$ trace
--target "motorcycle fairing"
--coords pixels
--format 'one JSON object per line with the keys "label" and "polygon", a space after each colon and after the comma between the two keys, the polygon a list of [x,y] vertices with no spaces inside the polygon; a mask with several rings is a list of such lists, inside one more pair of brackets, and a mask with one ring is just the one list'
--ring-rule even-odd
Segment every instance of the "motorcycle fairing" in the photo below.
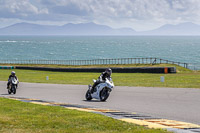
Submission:
{"label": "motorcycle fairing", "polygon": [[100,93],[103,88],[106,87],[107,83],[102,83],[98,84],[95,88],[96,91],[91,94],[92,97],[98,99],[100,99]]}

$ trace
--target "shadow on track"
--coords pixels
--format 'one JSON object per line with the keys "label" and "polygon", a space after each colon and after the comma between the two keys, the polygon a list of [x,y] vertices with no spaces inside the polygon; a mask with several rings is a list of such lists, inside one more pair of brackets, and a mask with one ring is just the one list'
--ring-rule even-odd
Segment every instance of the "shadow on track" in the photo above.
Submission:
{"label": "shadow on track", "polygon": [[13,95],[11,94],[0,94],[1,95]]}
{"label": "shadow on track", "polygon": [[83,100],[81,101],[90,102],[106,102],[106,101],[94,100]]}

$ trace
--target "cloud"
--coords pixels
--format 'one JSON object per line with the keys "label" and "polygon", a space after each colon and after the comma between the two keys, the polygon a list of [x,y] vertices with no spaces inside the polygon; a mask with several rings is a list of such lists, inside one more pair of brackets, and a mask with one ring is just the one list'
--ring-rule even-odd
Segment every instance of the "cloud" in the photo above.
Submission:
{"label": "cloud", "polygon": [[0,3],[0,17],[3,18],[22,18],[29,17],[31,15],[48,14],[48,9],[45,8],[41,9],[40,9],[36,7],[38,6],[34,5],[27,0],[7,0],[5,1],[1,0]]}
{"label": "cloud", "polygon": [[49,11],[55,14],[68,15],[84,16],[88,15],[87,11],[83,10],[80,9],[77,5],[73,4],[70,3],[70,4],[63,6],[64,5],[60,6],[56,6],[49,8]]}
{"label": "cloud", "polygon": [[53,22],[57,21],[76,22],[74,23],[83,22],[94,22],[103,24],[107,24],[111,26],[122,27],[123,25],[130,26],[146,24],[147,25],[154,25],[170,23],[173,24],[189,21],[199,23],[200,21],[200,0],[34,0],[36,1],[28,0],[0,0],[0,18],[10,18],[13,20],[14,18],[29,21],[44,21]]}

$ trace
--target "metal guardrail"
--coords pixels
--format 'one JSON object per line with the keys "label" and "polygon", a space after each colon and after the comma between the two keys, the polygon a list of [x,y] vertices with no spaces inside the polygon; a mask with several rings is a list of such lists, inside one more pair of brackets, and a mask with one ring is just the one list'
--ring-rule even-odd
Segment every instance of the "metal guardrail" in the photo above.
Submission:
{"label": "metal guardrail", "polygon": [[186,68],[190,68],[188,67],[188,63],[176,62],[162,59],[158,58],[116,58],[114,59],[101,59],[83,60],[0,60],[0,64],[47,64],[64,65],[101,65],[118,64],[175,64]]}

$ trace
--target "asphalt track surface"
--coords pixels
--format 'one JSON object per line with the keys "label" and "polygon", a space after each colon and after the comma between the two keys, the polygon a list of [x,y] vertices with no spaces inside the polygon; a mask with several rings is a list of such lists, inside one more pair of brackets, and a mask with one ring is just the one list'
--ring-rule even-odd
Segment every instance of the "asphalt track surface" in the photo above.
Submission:
{"label": "asphalt track surface", "polygon": [[99,108],[116,110],[128,112],[134,112],[138,113],[166,119],[175,120],[197,124],[200,124],[200,89],[182,88],[161,88],[155,87],[157,88],[151,87],[128,87],[116,86],[112,92],[111,92],[110,96],[106,102],[100,102],[96,100],[88,101],[85,100],[85,94],[88,89],[86,85],[72,85],[50,84],[28,83],[24,83],[20,82],[19,87],[15,95],[8,95],[6,87],[6,81],[0,81],[0,96],[8,97],[11,96],[24,98],[28,98],[37,99],[56,102],[61,103],[84,105]]}

